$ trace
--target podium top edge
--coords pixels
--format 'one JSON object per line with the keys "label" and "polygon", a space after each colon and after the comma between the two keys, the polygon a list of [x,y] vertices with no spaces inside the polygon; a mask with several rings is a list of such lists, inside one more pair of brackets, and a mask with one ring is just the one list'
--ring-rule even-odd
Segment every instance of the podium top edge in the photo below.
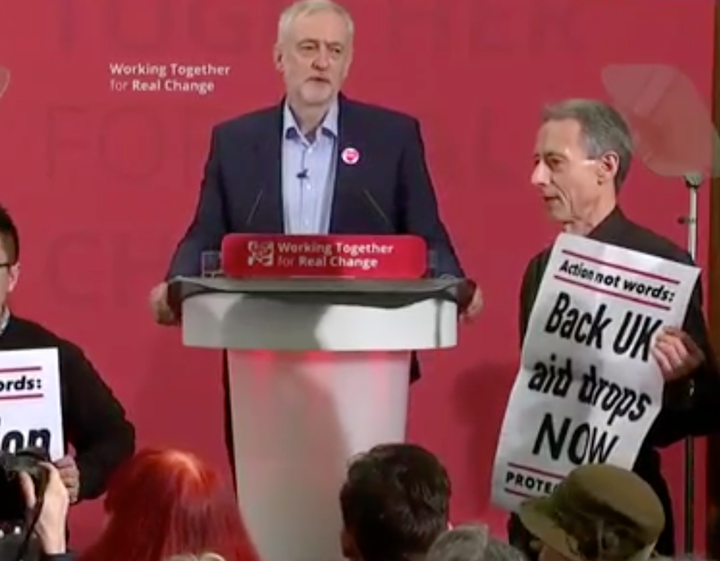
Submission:
{"label": "podium top edge", "polygon": [[266,278],[240,279],[221,277],[179,277],[169,280],[170,290],[179,292],[180,298],[201,292],[217,292],[263,294],[321,294],[325,293],[340,294],[387,294],[423,296],[439,296],[443,293],[453,295],[465,279],[445,278],[398,280],[304,278],[272,279]]}
{"label": "podium top edge", "polygon": [[446,278],[407,280],[299,279],[238,279],[222,277],[177,277],[170,280],[168,290],[168,300],[171,307],[179,314],[184,301],[194,296],[216,294],[232,294],[258,298],[278,299],[317,304],[320,298],[325,304],[344,304],[361,305],[369,299],[377,306],[392,308],[432,299],[459,304],[460,287],[466,279]]}

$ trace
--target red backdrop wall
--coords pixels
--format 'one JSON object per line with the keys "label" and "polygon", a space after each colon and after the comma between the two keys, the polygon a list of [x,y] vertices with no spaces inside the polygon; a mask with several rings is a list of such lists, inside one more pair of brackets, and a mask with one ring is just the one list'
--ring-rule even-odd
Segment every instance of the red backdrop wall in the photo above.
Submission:
{"label": "red backdrop wall", "polygon": [[[178,330],[155,327],[148,312],[147,292],[163,275],[168,258],[194,207],[211,123],[277,100],[282,90],[270,58],[278,14],[284,2],[211,0],[0,0],[0,65],[11,69],[12,81],[0,104],[0,199],[20,222],[23,246],[23,275],[14,308],[37,319],[83,346],[123,400],[138,428],[139,445],[162,444],[192,449],[225,469],[218,353],[183,349]],[[712,31],[711,0],[583,0],[347,0],[358,28],[355,64],[346,91],[351,96],[399,108],[421,117],[442,210],[467,268],[484,287],[488,305],[478,323],[464,329],[458,349],[424,356],[425,376],[412,392],[410,436],[442,455],[456,483],[453,518],[488,519],[502,533],[504,517],[488,505],[489,477],[498,428],[518,360],[517,295],[525,261],[553,237],[529,181],[538,111],[545,102],[565,97],[605,97],[600,72],[609,63],[663,63],[673,65],[690,77],[705,100],[710,96]],[[109,63],[207,63],[232,66],[230,76],[218,79],[211,95],[118,93],[109,90]],[[683,244],[686,233],[676,220],[688,200],[680,181],[659,178],[637,165],[623,198],[627,211],[637,219]],[[82,547],[100,527],[100,502],[79,506],[73,513],[73,539]],[[668,451],[666,467],[681,516],[681,450]],[[707,240],[706,203],[703,197],[701,240]]]}

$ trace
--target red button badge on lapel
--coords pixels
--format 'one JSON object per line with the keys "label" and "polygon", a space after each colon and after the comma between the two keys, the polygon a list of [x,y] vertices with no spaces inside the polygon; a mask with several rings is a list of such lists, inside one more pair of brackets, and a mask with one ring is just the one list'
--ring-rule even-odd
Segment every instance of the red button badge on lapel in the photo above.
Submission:
{"label": "red button badge on lapel", "polygon": [[349,165],[353,165],[357,163],[360,158],[360,154],[355,148],[350,147],[343,150],[341,155],[343,162]]}

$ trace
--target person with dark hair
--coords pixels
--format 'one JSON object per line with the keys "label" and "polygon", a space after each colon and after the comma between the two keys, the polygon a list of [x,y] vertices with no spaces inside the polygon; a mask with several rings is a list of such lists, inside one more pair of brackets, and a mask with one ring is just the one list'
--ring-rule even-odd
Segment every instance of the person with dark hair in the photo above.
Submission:
{"label": "person with dark hair", "polygon": [[340,502],[343,524],[341,539],[343,556],[351,561],[408,561],[414,558],[422,559],[438,536],[448,528],[449,506],[451,486],[447,471],[436,456],[419,446],[412,444],[386,444],[377,446],[352,461],[340,493]]}
{"label": "person with dark hair", "polygon": [[[692,256],[672,242],[628,219],[619,207],[618,195],[628,176],[633,158],[633,143],[629,127],[618,111],[601,101],[578,99],[562,101],[545,109],[537,137],[532,183],[537,189],[547,213],[566,232],[608,244],[689,265],[693,264]],[[662,408],[635,460],[634,471],[650,485],[663,505],[666,523],[657,543],[657,552],[670,557],[674,552],[674,526],[670,493],[662,474],[659,450],[690,436],[707,436],[720,430],[720,375],[710,342],[703,313],[701,280],[698,280],[692,294],[682,329],[664,328],[653,342],[652,355],[665,382]],[[551,249],[544,249],[529,262],[522,283],[520,298],[520,337],[523,341]],[[538,555],[534,537],[514,515],[509,524],[509,540],[532,557]]]}
{"label": "person with dark hair", "polygon": [[61,400],[64,434],[67,441],[75,450],[74,456],[69,454],[54,463],[67,487],[71,503],[96,498],[105,492],[109,478],[122,462],[132,456],[135,446],[135,429],[126,417],[124,409],[81,349],[76,345],[62,338],[39,324],[11,313],[8,300],[19,280],[20,239],[17,227],[7,210],[0,206],[0,351],[54,348],[58,349]]}

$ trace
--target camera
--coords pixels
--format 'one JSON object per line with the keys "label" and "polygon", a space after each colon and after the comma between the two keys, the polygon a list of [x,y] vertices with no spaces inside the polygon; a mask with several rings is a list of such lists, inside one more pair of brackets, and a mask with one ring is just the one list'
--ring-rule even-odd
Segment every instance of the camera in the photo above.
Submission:
{"label": "camera", "polygon": [[41,463],[50,461],[49,454],[42,448],[27,448],[13,452],[0,451],[0,525],[5,526],[5,532],[8,525],[15,527],[25,525],[25,521],[27,509],[26,501],[22,489],[19,476],[21,472],[27,473],[32,479],[38,501],[43,497],[48,483],[49,472]]}

